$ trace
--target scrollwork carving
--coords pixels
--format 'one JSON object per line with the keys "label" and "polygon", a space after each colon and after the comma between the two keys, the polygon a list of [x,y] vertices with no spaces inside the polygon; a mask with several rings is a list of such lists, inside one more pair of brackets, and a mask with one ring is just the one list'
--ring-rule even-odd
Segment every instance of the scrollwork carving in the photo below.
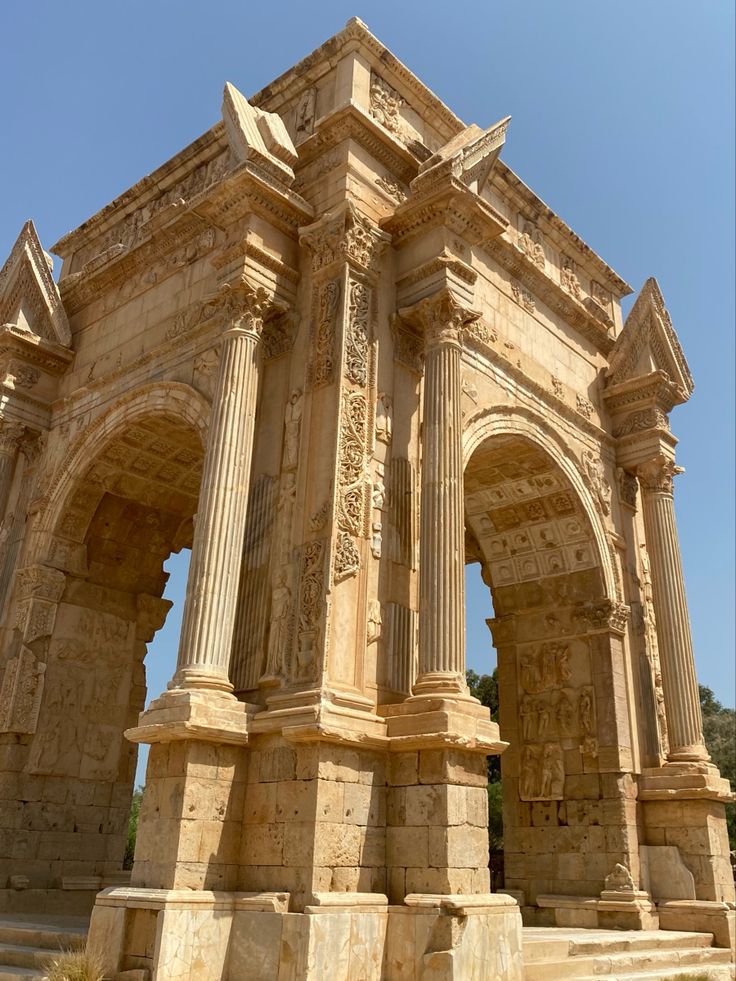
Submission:
{"label": "scrollwork carving", "polygon": [[348,379],[356,385],[365,386],[367,381],[368,373],[369,325],[371,294],[370,288],[361,282],[351,281],[349,289],[348,318],[348,333],[346,345],[345,369]]}
{"label": "scrollwork carving", "polygon": [[356,574],[360,567],[360,555],[353,539],[348,532],[340,532],[337,538],[334,565],[334,581],[337,583]]}
{"label": "scrollwork carving", "polygon": [[340,296],[340,285],[338,281],[331,281],[322,285],[319,290],[318,313],[314,323],[312,357],[309,374],[311,385],[315,387],[331,383],[334,373],[336,319]]}

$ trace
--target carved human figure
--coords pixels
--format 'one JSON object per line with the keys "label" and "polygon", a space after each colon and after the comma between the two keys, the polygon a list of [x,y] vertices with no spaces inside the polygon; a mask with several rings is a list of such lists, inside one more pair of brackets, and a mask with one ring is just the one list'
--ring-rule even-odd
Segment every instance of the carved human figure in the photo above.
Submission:
{"label": "carved human figure", "polygon": [[376,403],[376,417],[375,424],[376,438],[381,441],[387,444],[391,442],[392,436],[392,401],[390,397],[384,393],[380,393]]}
{"label": "carved human figure", "polygon": [[541,764],[540,796],[546,798],[551,796],[551,787],[553,778],[555,745],[551,743],[546,743],[544,747]]}
{"label": "carved human figure", "polygon": [[550,717],[550,708],[545,699],[541,698],[536,701],[535,706],[537,714],[537,733],[538,737],[542,737],[546,735],[549,729]]}
{"label": "carved human figure", "polygon": [[291,601],[291,592],[287,584],[286,569],[281,569],[278,573],[272,592],[271,601],[271,614],[265,674],[262,681],[279,679],[283,674],[284,664],[284,652],[287,634],[289,612]]}
{"label": "carved human figure", "polygon": [[583,689],[580,695],[578,705],[578,710],[579,720],[582,731],[586,736],[592,734],[593,728],[593,713],[592,698],[588,689]]}
{"label": "carved human figure", "polygon": [[281,483],[277,505],[279,535],[276,556],[278,566],[284,566],[288,564],[290,558],[292,518],[296,495],[296,478],[294,472],[284,474]]}
{"label": "carved human figure", "polygon": [[524,694],[521,699],[519,708],[522,726],[522,735],[525,740],[533,739],[535,734],[536,709],[533,700],[528,694]]}
{"label": "carved human figure", "polygon": [[562,692],[556,706],[556,718],[559,730],[561,734],[571,734],[574,729],[574,707],[568,696]]}
{"label": "carved human figure", "polygon": [[553,644],[543,644],[541,652],[541,687],[544,688],[550,687],[555,684],[557,675],[557,647]]}
{"label": "carved human figure", "polygon": [[556,651],[556,673],[558,683],[565,684],[571,680],[572,674],[570,663],[570,650],[568,645],[558,645]]}
{"label": "carved human figure", "polygon": [[520,796],[524,799],[530,799],[536,796],[537,778],[537,759],[534,747],[530,746],[526,746],[523,753],[522,760],[520,780]]}
{"label": "carved human figure", "polygon": [[303,407],[303,394],[301,389],[296,389],[292,393],[286,407],[283,465],[286,470],[295,469],[297,464],[299,444],[299,436]]}
{"label": "carved human figure", "polygon": [[586,478],[598,501],[604,515],[609,515],[611,507],[611,488],[606,478],[605,467],[600,457],[595,455],[590,450],[585,450],[582,455],[582,460]]}
{"label": "carved human figure", "polygon": [[545,260],[544,251],[539,233],[535,226],[530,222],[525,221],[520,239],[521,248],[538,267],[543,269],[545,265]]}
{"label": "carved human figure", "polygon": [[582,296],[582,290],[577,276],[575,272],[574,261],[565,255],[562,259],[560,275],[562,287],[578,299]]}
{"label": "carved human figure", "polygon": [[540,672],[535,653],[528,653],[521,656],[521,683],[525,690],[529,692],[535,692],[540,690]]}
{"label": "carved human figure", "polygon": [[560,747],[554,747],[554,752],[552,758],[552,771],[550,785],[550,796],[557,799],[564,797],[564,786],[565,776],[564,763]]}
{"label": "carved human figure", "polygon": [[2,555],[7,545],[8,540],[10,536],[14,521],[14,514],[11,512],[6,515],[0,524],[0,555]]}
{"label": "carved human figure", "polygon": [[378,640],[381,634],[382,622],[381,603],[376,599],[371,599],[368,605],[367,630],[367,643],[372,643]]}

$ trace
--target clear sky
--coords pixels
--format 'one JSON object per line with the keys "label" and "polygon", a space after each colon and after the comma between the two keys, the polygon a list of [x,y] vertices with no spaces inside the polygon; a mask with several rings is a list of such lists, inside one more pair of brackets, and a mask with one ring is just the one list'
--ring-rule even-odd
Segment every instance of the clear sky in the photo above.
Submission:
{"label": "clear sky", "polygon": [[[459,5],[427,0],[318,3],[168,0],[27,2],[7,0],[0,7],[2,122],[0,161],[0,262],[5,257],[24,221],[32,216],[46,247],[210,127],[219,117],[222,85],[228,79],[249,96],[357,16],[464,120],[486,126],[508,113],[513,115],[503,159],[637,291],[648,276],[657,276],[697,384],[691,402],[673,412],[672,426],[679,439],[678,461],[688,472],[676,480],[676,500],[699,676],[725,704],[734,705],[734,17],[733,0],[523,0]],[[469,663],[481,671],[491,664],[481,596],[474,590],[470,598]],[[149,656],[153,694],[163,689],[171,668],[176,632],[167,624],[166,637]],[[171,579],[174,595],[181,591],[182,572]]]}

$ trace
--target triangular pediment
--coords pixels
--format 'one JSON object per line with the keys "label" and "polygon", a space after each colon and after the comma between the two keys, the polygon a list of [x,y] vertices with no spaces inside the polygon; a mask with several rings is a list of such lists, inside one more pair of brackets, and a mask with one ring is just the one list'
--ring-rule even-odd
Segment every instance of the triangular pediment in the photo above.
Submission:
{"label": "triangular pediment", "polygon": [[693,380],[686,360],[665,305],[662,294],[656,279],[650,277],[644,285],[626,320],[623,328],[611,352],[607,374],[607,388],[639,379],[644,379],[656,372],[664,372],[680,392],[680,401],[685,401],[693,391]]}
{"label": "triangular pediment", "polygon": [[432,174],[449,167],[452,174],[463,182],[472,190],[480,194],[488,179],[505,141],[505,137],[511,116],[507,116],[484,131],[474,123],[465,128],[420,166],[418,179],[414,183],[419,184],[431,178]]}
{"label": "triangular pediment", "polygon": [[51,273],[51,259],[43,249],[32,221],[28,220],[24,226],[6,262],[0,271],[0,325],[11,324],[18,330],[64,346],[69,347],[71,342],[71,333],[58,289]]}

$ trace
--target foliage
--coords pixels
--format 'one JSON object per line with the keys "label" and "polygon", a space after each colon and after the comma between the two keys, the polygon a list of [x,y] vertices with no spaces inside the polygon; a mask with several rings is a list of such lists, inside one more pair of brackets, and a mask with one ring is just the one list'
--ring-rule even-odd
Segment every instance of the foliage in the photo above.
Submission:
{"label": "foliage", "polygon": [[[736,789],[736,710],[725,707],[716,699],[712,690],[700,684],[699,689],[705,741],[713,762],[717,765],[722,776],[730,781],[732,787]],[[736,805],[727,805],[726,809],[730,848],[736,851]]]}
{"label": "foliage", "polygon": [[489,823],[489,848],[491,852],[503,850],[502,785],[500,780],[495,780],[488,783]]}
{"label": "foliage", "polygon": [[138,821],[141,803],[143,795],[144,787],[138,787],[134,792],[132,798],[128,824],[126,847],[123,863],[123,869],[132,869],[135,849]]}
{"label": "foliage", "polygon": [[104,960],[101,952],[93,949],[69,949],[51,957],[45,969],[47,981],[102,981],[104,974]]}

